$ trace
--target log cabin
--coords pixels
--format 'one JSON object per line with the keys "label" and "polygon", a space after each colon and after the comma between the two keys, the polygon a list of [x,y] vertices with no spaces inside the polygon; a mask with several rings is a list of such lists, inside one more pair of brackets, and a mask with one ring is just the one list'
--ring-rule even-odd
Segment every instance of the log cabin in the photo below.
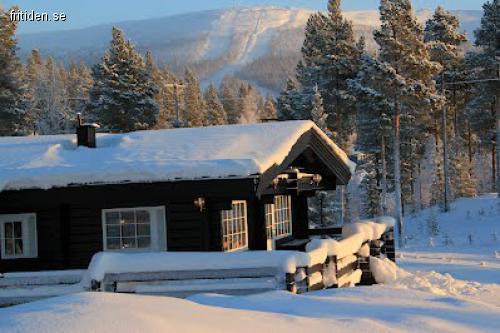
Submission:
{"label": "log cabin", "polygon": [[308,237],[308,200],[316,191],[329,190],[348,183],[352,172],[352,161],[311,121],[287,121],[257,124],[142,131],[118,134],[97,133],[93,124],[78,125],[77,135],[62,135],[0,138],[0,272],[54,270],[86,268],[93,255],[100,251],[233,251],[282,249],[292,242]]}

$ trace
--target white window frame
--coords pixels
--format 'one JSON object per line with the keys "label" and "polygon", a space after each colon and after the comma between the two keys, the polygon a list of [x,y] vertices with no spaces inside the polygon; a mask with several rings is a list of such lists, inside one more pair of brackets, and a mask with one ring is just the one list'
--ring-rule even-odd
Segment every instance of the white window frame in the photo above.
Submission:
{"label": "white window frame", "polygon": [[[34,258],[38,258],[37,228],[36,213],[24,213],[22,214],[4,214],[0,215],[0,225],[1,259],[11,259]],[[6,236],[4,233],[6,223],[21,222],[22,228],[21,232],[22,234],[23,254],[18,254],[6,255]],[[30,221],[32,221],[34,225],[30,226]]]}
{"label": "white window frame", "polygon": [[[158,206],[154,207],[143,207],[121,208],[103,209],[101,218],[103,241],[103,250],[109,252],[139,252],[166,251],[166,235],[165,206]],[[109,249],[107,242],[108,239],[107,234],[107,228],[106,213],[117,213],[141,211],[147,211],[150,217],[150,246],[142,248],[135,247],[133,248],[129,248]],[[135,237],[136,246],[138,246],[138,240],[137,227],[134,239]],[[120,239],[121,244],[123,237],[120,230],[120,237],[113,237]],[[161,235],[158,231],[159,228],[163,231]],[[134,225],[138,225],[136,221]],[[159,225],[163,223],[163,227]],[[164,237],[164,241],[160,240]]]}
{"label": "white window frame", "polygon": [[[266,204],[265,207],[266,229],[269,227],[269,218],[273,219],[271,223],[272,229],[272,239],[277,240],[291,236],[293,233],[293,222],[291,200],[291,195],[276,195],[274,197],[273,204]],[[288,232],[283,232],[285,230]],[[285,205],[281,204],[285,203]]]}
{"label": "white window frame", "polygon": [[[232,210],[221,210],[221,231],[222,247],[224,252],[231,252],[248,250],[248,227],[247,204],[246,200],[233,200],[232,203]],[[245,242],[242,246],[229,248],[225,248],[224,243],[226,237],[228,244],[235,244],[234,240],[239,238],[240,240]],[[236,220],[241,220],[243,223],[235,228],[233,228],[235,225],[231,223]],[[228,233],[228,232],[231,229],[232,233]],[[231,238],[231,242],[229,242],[230,236]],[[229,228],[230,224],[232,228]],[[236,212],[236,215],[233,213]]]}

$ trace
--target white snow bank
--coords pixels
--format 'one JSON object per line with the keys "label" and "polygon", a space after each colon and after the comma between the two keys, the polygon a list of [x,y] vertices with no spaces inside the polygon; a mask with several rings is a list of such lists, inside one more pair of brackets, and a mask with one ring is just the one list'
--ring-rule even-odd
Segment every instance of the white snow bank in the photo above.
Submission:
{"label": "white snow bank", "polygon": [[399,288],[417,290],[427,292],[441,296],[473,296],[499,289],[497,285],[482,284],[477,282],[460,280],[455,279],[449,274],[442,274],[432,271],[418,271],[411,273],[396,266],[397,265],[388,259],[381,259],[370,256],[370,268],[377,283],[390,285]]}
{"label": "white snow bank", "polygon": [[348,224],[343,227],[342,234],[344,239],[340,240],[328,239],[314,239],[306,245],[306,251],[308,252],[317,253],[319,258],[321,255],[330,256],[337,256],[337,258],[342,258],[357,253],[362,249],[363,243],[374,240],[380,239],[386,229],[386,225],[367,220],[358,223]]}
{"label": "white snow bank", "polygon": [[312,129],[321,135],[334,154],[352,170],[352,163],[345,154],[311,121],[290,121],[260,124],[244,125],[234,125],[133,132],[125,134],[97,135],[97,148],[76,147],[75,135],[36,136],[26,137],[8,137],[0,138],[0,191],[33,188],[45,189],[76,184],[80,185],[89,184],[168,181],[178,179],[192,179],[238,177],[246,177],[263,173],[275,164],[281,164],[299,138],[306,132]]}
{"label": "white snow bank", "polygon": [[91,280],[102,281],[106,273],[126,273],[195,270],[222,269],[255,268],[264,267],[275,267],[282,270],[285,273],[295,273],[297,267],[302,266],[308,266],[310,263],[310,258],[306,253],[289,251],[251,251],[247,252],[220,253],[212,252],[162,252],[140,253],[124,253],[102,252],[95,254],[92,259],[83,283],[88,286]]}

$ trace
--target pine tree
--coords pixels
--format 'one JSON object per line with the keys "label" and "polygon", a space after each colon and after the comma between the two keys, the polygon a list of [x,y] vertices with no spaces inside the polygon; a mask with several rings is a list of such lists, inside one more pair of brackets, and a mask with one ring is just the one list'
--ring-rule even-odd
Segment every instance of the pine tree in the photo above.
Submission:
{"label": "pine tree", "polygon": [[205,94],[205,103],[207,106],[207,118],[206,125],[222,125],[227,124],[227,116],[223,106],[218,96],[217,89],[212,85],[210,85],[207,90]]}
{"label": "pine tree", "polygon": [[354,101],[348,90],[347,81],[354,78],[357,74],[360,57],[363,51],[358,48],[363,43],[358,44],[355,39],[351,23],[343,18],[340,8],[340,0],[329,0],[328,5],[328,11],[326,15],[321,13],[313,14],[307,23],[305,40],[302,48],[303,62],[297,67],[298,79],[302,86],[302,94],[314,95],[314,88],[317,84],[324,100],[324,108],[328,116],[328,124],[337,144],[343,148],[347,148],[349,138],[354,129],[355,115]]}
{"label": "pine tree", "polygon": [[241,111],[238,106],[237,99],[237,95],[234,89],[227,83],[223,82],[221,86],[222,103],[227,115],[227,120],[228,124],[237,124],[241,116]]}
{"label": "pine tree", "polygon": [[16,7],[4,12],[0,4],[0,136],[5,135],[12,135],[22,131],[22,118],[24,113],[25,105],[23,99],[22,72],[22,66],[17,55],[17,42],[15,38],[17,23],[10,20],[9,15],[10,11],[18,9]]}
{"label": "pine tree", "polygon": [[[492,180],[492,184],[496,184],[496,191],[500,194],[500,82],[498,81],[488,81],[475,85],[475,97],[471,102],[469,107],[470,113],[470,122],[471,126],[482,140],[483,144],[491,147]],[[500,79],[500,0],[493,0],[486,2],[483,6],[484,14],[482,18],[480,27],[475,32],[475,45],[479,48],[478,52],[472,55],[469,59],[469,63],[474,69],[475,79]]]}
{"label": "pine tree", "polygon": [[93,85],[90,91],[90,100],[87,106],[88,111],[97,118],[101,125],[113,131],[129,131],[152,128],[155,124],[159,110],[154,98],[158,91],[158,87],[153,83],[151,71],[147,68],[141,55],[137,53],[130,41],[126,41],[122,31],[114,27],[112,31],[112,39],[109,50],[103,57],[100,62],[93,67]]}
{"label": "pine tree", "polygon": [[75,62],[71,62],[69,66],[68,78],[67,79],[66,98],[68,102],[69,106],[73,114],[82,113],[85,104],[88,99],[90,90],[92,86],[92,74],[89,68],[83,63],[78,66]]}
{"label": "pine tree", "polygon": [[404,78],[397,74],[391,66],[384,62],[379,61],[368,55],[364,55],[362,59],[362,65],[356,79],[349,81],[351,93],[356,96],[357,112],[356,127],[357,139],[356,143],[357,149],[366,154],[375,157],[372,161],[375,165],[377,171],[381,178],[380,183],[381,190],[380,203],[382,213],[387,215],[387,194],[390,188],[388,178],[394,179],[393,170],[389,170],[390,153],[392,152],[391,139],[393,136],[393,119],[392,115],[394,111],[395,105],[392,92],[400,90],[404,87],[405,82]]}
{"label": "pine tree", "polygon": [[204,125],[204,121],[206,118],[206,108],[200,87],[199,80],[191,69],[187,68],[185,71],[184,80],[184,94],[185,116],[186,121],[188,127],[200,127]]}
{"label": "pine tree", "polygon": [[400,245],[403,245],[403,202],[407,203],[411,202],[419,155],[422,156],[430,114],[440,106],[441,99],[436,93],[433,78],[441,68],[437,63],[430,61],[430,55],[429,48],[424,42],[422,26],[418,23],[409,0],[382,0],[380,5],[381,27],[374,32],[375,39],[380,48],[380,60],[388,66],[389,72],[393,71],[392,75],[398,82],[400,89],[390,90],[383,88],[383,95],[390,97],[392,101],[392,112],[391,117],[394,125],[393,148],[393,156],[395,187],[396,209]]}
{"label": "pine tree", "polygon": [[179,101],[179,90],[181,90],[181,83],[170,70],[166,67],[159,68],[154,62],[152,53],[149,50],[146,54],[146,66],[151,73],[152,80],[158,88],[158,92],[155,96],[155,100],[159,107],[158,119],[157,119],[155,128],[159,129],[172,128],[176,123],[177,109]]}
{"label": "pine tree", "polygon": [[275,102],[272,96],[268,95],[265,100],[264,104],[260,117],[262,121],[266,121],[273,120],[277,119],[277,110]]}
{"label": "pine tree", "polygon": [[[425,41],[431,45],[430,53],[432,61],[438,62],[442,67],[441,71],[434,79],[442,85],[452,79],[456,78],[461,70],[460,66],[463,62],[463,57],[459,50],[459,46],[466,41],[466,36],[458,32],[460,22],[457,17],[446,11],[442,7],[438,6],[432,18],[427,21],[425,29]],[[437,175],[433,185],[432,197],[434,202],[438,203],[445,202],[438,197],[443,195],[443,188],[448,194],[452,189],[449,188],[450,182],[448,174],[449,147],[460,149],[459,145],[449,145],[449,139],[453,133],[451,131],[451,127],[443,125],[450,120],[448,115],[457,114],[456,91],[450,91],[442,96],[446,101],[443,110],[439,110],[435,113],[434,122],[434,131],[436,146],[436,155],[435,159]],[[458,122],[449,122],[454,124],[456,133],[457,131]],[[459,141],[459,137],[453,137],[452,140]],[[462,154],[459,152],[453,152],[457,156]],[[455,167],[464,165],[460,163],[453,166]],[[441,136],[442,144],[438,143]],[[445,211],[449,207],[445,205]],[[463,172],[468,172],[471,170],[466,170]],[[445,204],[450,204],[447,200]],[[443,152],[438,148],[441,147]]]}
{"label": "pine tree", "polygon": [[239,107],[241,111],[241,117],[240,115],[239,123],[247,124],[256,123],[260,121],[259,111],[258,107],[259,97],[257,93],[254,88],[249,85],[241,84],[239,91]]}

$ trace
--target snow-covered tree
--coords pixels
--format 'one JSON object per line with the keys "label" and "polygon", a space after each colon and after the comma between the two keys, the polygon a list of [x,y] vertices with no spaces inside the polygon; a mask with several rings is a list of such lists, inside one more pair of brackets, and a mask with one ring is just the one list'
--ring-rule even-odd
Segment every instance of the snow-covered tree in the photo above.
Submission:
{"label": "snow-covered tree", "polygon": [[496,180],[496,191],[500,194],[500,80],[500,39],[499,35],[500,27],[500,0],[492,0],[487,2],[483,6],[484,14],[482,18],[480,27],[475,32],[475,43],[478,48],[477,52],[469,57],[469,64],[473,68],[474,78],[479,80],[498,79],[495,81],[484,81],[480,84],[476,84],[474,98],[469,106],[470,118],[470,122],[471,126],[482,141],[483,145],[491,147],[492,175],[493,185]]}
{"label": "snow-covered tree", "polygon": [[[458,32],[460,23],[457,17],[438,6],[432,18],[427,21],[425,29],[425,40],[430,46],[431,60],[439,63],[442,67],[441,71],[436,75],[435,79],[441,85],[445,84],[441,91],[447,102],[443,105],[444,109],[435,111],[434,122],[434,130],[436,146],[436,153],[435,160],[437,173],[433,186],[433,197],[434,201],[440,203],[445,201],[440,198],[445,192],[448,197],[443,199],[450,200],[449,157],[450,147],[461,148],[457,145],[449,145],[451,134],[451,126],[446,125],[449,119],[448,114],[457,116],[456,89],[453,92],[444,90],[447,82],[456,79],[459,75],[461,70],[460,66],[463,62],[463,56],[458,47],[466,41],[466,36]],[[453,122],[455,129],[453,133],[458,134],[458,122]],[[459,141],[459,137],[452,137],[452,141]],[[459,152],[453,152],[457,156],[462,154]],[[461,163],[454,166],[455,167],[464,165]],[[442,140],[441,144],[439,141],[440,137]],[[449,200],[445,202],[449,205]],[[448,209],[447,205],[444,209]]]}
{"label": "snow-covered tree", "polygon": [[285,90],[282,92],[278,98],[278,116],[280,120],[290,120],[307,119],[309,114],[305,111],[307,103],[305,103],[303,94],[299,90],[295,82],[292,78],[288,78]]}
{"label": "snow-covered tree", "polygon": [[207,107],[207,116],[206,125],[220,125],[227,124],[227,116],[225,111],[223,105],[219,99],[217,90],[214,85],[210,85],[207,90],[205,94],[205,103]]}
{"label": "snow-covered tree", "polygon": [[22,66],[17,54],[17,42],[15,38],[15,34],[17,26],[17,22],[10,20],[9,16],[10,10],[17,10],[17,7],[4,11],[0,3],[0,135],[10,135],[15,134],[22,130],[22,119],[25,107],[23,99]]}
{"label": "snow-covered tree", "polygon": [[344,18],[340,9],[341,0],[329,0],[328,5],[328,10],[326,14],[318,13],[312,14],[306,26],[305,38],[302,50],[303,62],[298,65],[297,72],[298,80],[301,84],[303,94],[314,95],[314,86],[318,85],[320,91],[323,98],[324,108],[328,116],[328,126],[337,144],[346,150],[350,136],[353,132],[355,119],[353,99],[349,92],[347,85],[347,80],[352,79],[357,75],[360,57],[363,51],[355,40],[351,22]]}
{"label": "snow-covered tree", "polygon": [[244,84],[240,86],[239,93],[239,107],[241,111],[241,115],[238,123],[250,124],[251,123],[256,123],[260,121],[260,118],[258,105],[259,101],[259,97],[255,89],[248,85]]}
{"label": "snow-covered tree", "polygon": [[96,117],[103,127],[113,131],[128,131],[152,128],[157,120],[159,108],[154,98],[158,91],[158,87],[153,83],[151,70],[147,68],[141,55],[136,52],[134,47],[130,41],[126,41],[123,32],[117,28],[113,27],[112,32],[112,40],[109,49],[98,64],[93,67],[93,85],[90,91],[90,100],[87,106],[88,111]]}
{"label": "snow-covered tree", "polygon": [[273,97],[271,95],[267,95],[260,116],[261,120],[265,121],[268,120],[273,120],[277,119],[277,111],[276,104]]}
{"label": "snow-covered tree", "polygon": [[[413,187],[416,177],[417,159],[421,153],[425,140],[430,115],[439,105],[441,99],[436,93],[433,78],[441,69],[440,65],[430,60],[430,49],[424,42],[422,26],[418,23],[409,0],[381,0],[380,7],[381,27],[374,32],[375,39],[380,48],[379,57],[381,64],[379,68],[396,84],[388,84],[373,90],[390,100],[390,114],[394,128],[392,157],[394,168],[394,183],[396,206],[396,215],[401,243],[403,239],[403,200],[408,203],[412,201]],[[364,90],[369,93],[373,86],[369,84],[364,86]]]}
{"label": "snow-covered tree", "polygon": [[326,133],[331,135],[328,128],[327,121],[328,116],[325,111],[323,105],[323,99],[319,90],[316,85],[314,89],[314,94],[312,98],[311,105],[311,120],[321,129]]}
{"label": "snow-covered tree", "polygon": [[184,75],[184,95],[185,119],[188,127],[199,127],[204,125],[204,121],[206,118],[206,107],[201,90],[199,80],[195,74],[191,69],[187,68]]}
{"label": "snow-covered tree", "polygon": [[364,190],[363,201],[362,211],[363,209],[363,216],[366,218],[372,218],[378,216],[382,214],[381,207],[381,195],[380,188],[378,182],[379,177],[376,159],[375,155],[369,155],[370,157],[366,159],[360,168],[364,175],[361,185]]}
{"label": "snow-covered tree", "polygon": [[238,102],[237,98],[238,98],[236,90],[231,85],[229,82],[222,82],[220,90],[221,92],[221,98],[224,109],[226,111],[228,124],[237,124],[241,116],[241,110],[239,109]]}

